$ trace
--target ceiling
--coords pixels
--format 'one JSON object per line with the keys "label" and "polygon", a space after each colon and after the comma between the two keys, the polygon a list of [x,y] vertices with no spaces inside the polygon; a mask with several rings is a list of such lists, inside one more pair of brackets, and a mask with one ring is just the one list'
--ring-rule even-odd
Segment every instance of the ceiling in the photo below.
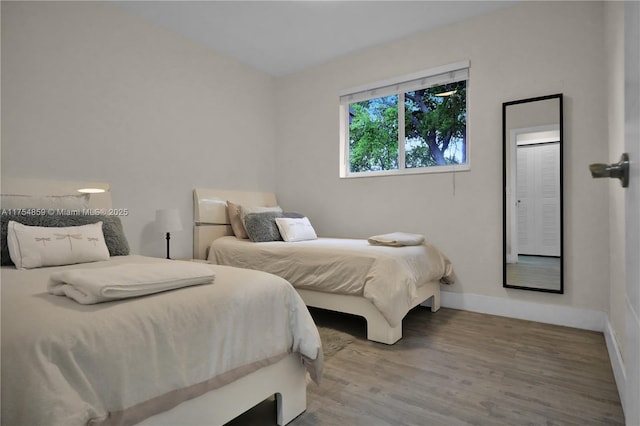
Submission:
{"label": "ceiling", "polygon": [[328,61],[334,58],[380,44],[403,38],[512,5],[512,1],[237,1],[141,1],[113,2],[117,5],[140,17],[158,24],[197,42],[233,57],[242,62],[271,75],[280,76],[299,71]]}

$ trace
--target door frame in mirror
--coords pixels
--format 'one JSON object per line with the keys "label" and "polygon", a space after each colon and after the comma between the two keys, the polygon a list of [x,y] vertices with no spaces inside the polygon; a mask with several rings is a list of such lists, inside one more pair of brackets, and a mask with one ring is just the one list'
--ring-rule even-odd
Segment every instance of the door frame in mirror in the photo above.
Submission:
{"label": "door frame in mirror", "polygon": [[[503,287],[507,288],[560,294],[564,294],[564,203],[563,196],[564,192],[563,169],[564,162],[563,161],[564,142],[563,131],[563,95],[561,93],[551,95],[522,99],[503,103],[502,108],[502,128],[503,142],[502,147],[503,153],[502,157],[503,167],[503,259]],[[511,149],[510,144],[510,139],[507,133],[507,107],[520,104],[548,100],[551,99],[558,99],[559,105],[559,158],[560,212],[560,286],[559,290],[507,284],[507,258],[508,254],[507,247],[507,192],[509,175],[507,177],[507,151]]]}

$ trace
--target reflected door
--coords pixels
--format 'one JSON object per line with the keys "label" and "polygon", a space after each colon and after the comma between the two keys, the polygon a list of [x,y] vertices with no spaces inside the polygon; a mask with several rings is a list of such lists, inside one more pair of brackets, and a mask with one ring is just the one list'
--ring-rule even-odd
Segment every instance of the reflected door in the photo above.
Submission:
{"label": "reflected door", "polygon": [[559,142],[551,143],[524,145],[517,148],[517,238],[518,254],[542,256],[560,256],[560,201],[558,168],[559,162]]}

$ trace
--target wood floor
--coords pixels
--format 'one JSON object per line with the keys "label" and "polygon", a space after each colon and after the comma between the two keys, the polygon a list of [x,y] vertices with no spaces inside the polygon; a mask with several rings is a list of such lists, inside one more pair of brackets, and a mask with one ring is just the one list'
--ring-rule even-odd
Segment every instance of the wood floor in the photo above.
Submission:
{"label": "wood floor", "polygon": [[[325,362],[325,373],[321,385],[309,384],[307,411],[292,422],[291,426],[340,425],[384,426],[389,425],[623,425],[624,419],[603,335],[599,333],[508,318],[442,308],[436,313],[431,313],[428,308],[419,307],[410,312],[404,323],[404,338],[393,347],[365,340],[364,320],[347,315],[314,310],[312,314],[317,323],[334,327],[354,334],[356,340]],[[228,424],[238,426],[275,424],[275,402],[268,400]]]}

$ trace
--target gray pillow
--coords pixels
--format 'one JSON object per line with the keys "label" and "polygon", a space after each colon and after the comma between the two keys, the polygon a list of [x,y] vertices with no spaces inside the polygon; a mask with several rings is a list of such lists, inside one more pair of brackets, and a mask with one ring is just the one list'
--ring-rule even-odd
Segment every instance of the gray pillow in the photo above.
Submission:
{"label": "gray pillow", "polygon": [[250,241],[255,242],[281,241],[283,240],[278,229],[275,219],[280,217],[287,218],[301,218],[306,217],[300,213],[292,212],[285,212],[283,213],[275,211],[270,212],[248,213],[244,218],[244,225]]}
{"label": "gray pillow", "polygon": [[306,217],[303,214],[295,212],[284,212],[281,217],[286,218],[298,218],[298,219]]}
{"label": "gray pillow", "polygon": [[0,258],[2,266],[9,265],[13,265],[9,253],[7,241],[7,234],[8,222],[12,220],[28,226],[59,227],[77,226],[95,223],[103,221],[103,232],[105,240],[110,256],[129,255],[130,249],[119,217],[115,216],[99,215],[85,215],[81,214],[75,215],[50,214],[38,215],[24,215],[9,213],[9,210],[2,210],[0,217]]}
{"label": "gray pillow", "polygon": [[263,212],[261,213],[249,213],[244,218],[244,225],[249,238],[253,242],[283,241],[276,225],[275,218],[282,217],[282,213],[278,212]]}

